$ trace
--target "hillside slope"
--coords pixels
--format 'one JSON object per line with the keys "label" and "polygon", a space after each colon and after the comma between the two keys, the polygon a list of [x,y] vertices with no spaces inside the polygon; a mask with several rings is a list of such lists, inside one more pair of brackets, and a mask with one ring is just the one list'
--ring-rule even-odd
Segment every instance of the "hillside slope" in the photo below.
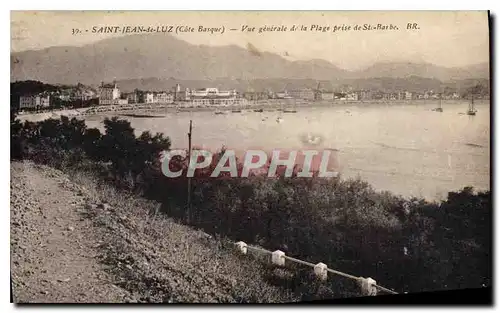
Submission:
{"label": "hillside slope", "polygon": [[[143,200],[122,197],[112,189],[97,185],[85,176],[69,176],[55,169],[26,162],[12,162],[11,167],[11,270],[15,303],[36,302],[240,302],[287,302],[299,300],[284,289],[273,286],[264,279],[264,269],[262,263],[239,257],[229,250],[234,247],[206,234],[178,224],[169,219],[154,217],[155,206]],[[103,199],[109,199],[109,204],[96,206]]]}
{"label": "hillside slope", "polygon": [[83,205],[83,196],[69,189],[69,180],[63,177],[50,177],[54,174],[49,171],[42,172],[27,164],[13,163],[11,169],[11,267],[14,303],[38,302],[123,302],[128,296],[127,292],[109,282],[110,278],[94,257],[98,240],[92,231],[92,223],[88,220],[80,220],[77,206]]}

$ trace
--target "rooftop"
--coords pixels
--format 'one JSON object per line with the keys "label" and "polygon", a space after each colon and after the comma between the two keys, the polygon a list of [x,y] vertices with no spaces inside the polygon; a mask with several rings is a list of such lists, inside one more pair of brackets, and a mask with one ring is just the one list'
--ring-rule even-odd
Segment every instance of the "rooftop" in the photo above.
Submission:
{"label": "rooftop", "polygon": [[113,88],[118,87],[114,84],[103,84],[102,83],[101,88]]}

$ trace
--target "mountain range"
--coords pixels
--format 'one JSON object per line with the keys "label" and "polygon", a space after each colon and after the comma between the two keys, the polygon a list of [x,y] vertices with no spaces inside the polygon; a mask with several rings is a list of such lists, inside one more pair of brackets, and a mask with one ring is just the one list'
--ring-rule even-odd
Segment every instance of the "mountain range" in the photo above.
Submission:
{"label": "mountain range", "polygon": [[448,68],[427,63],[381,62],[362,70],[352,71],[342,69],[327,61],[318,59],[305,61],[292,61],[273,53],[259,51],[249,43],[247,49],[235,45],[219,46],[194,45],[169,35],[157,34],[147,35],[133,35],[106,39],[79,47],[73,46],[59,46],[42,49],[11,53],[11,81],[26,80],[36,80],[54,84],[59,83],[73,84],[80,83],[96,85],[103,81],[145,79],[168,79],[208,81],[220,79],[249,81],[259,79],[272,79],[319,80],[339,83],[344,80],[379,78],[408,78],[414,76],[442,81],[470,79],[489,79],[489,62],[464,67]]}
{"label": "mountain range", "polygon": [[355,90],[377,90],[385,92],[395,92],[403,90],[414,92],[423,92],[428,90],[432,90],[436,92],[462,92],[477,85],[481,85],[485,90],[489,90],[489,79],[473,79],[455,80],[444,82],[436,79],[413,76],[402,78],[379,77],[360,79],[345,79],[334,81],[307,79],[295,79],[273,78],[248,80],[234,79],[186,80],[182,80],[171,78],[166,79],[156,78],[135,79],[117,80],[119,88],[124,92],[130,92],[136,89],[142,90],[157,91],[173,90],[177,83],[184,87],[188,87],[192,89],[204,88],[208,86],[212,87],[216,87],[223,90],[230,90],[234,89],[240,92],[253,91],[264,91],[268,90],[277,91],[290,90],[304,88],[318,89],[329,91],[349,90],[349,87]]}

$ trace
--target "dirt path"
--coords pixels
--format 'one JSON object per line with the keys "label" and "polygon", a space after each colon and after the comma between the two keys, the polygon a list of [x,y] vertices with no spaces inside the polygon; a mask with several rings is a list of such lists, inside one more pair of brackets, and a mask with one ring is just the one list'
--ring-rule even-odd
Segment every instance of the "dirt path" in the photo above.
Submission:
{"label": "dirt path", "polygon": [[92,229],[92,222],[81,217],[79,213],[84,201],[84,193],[72,184],[67,178],[53,177],[49,171],[45,173],[29,163],[11,163],[11,271],[15,303],[38,302],[124,302],[129,293],[110,282],[109,276],[95,258],[98,241]]}
{"label": "dirt path", "polygon": [[28,162],[12,162],[11,167],[11,271],[13,284],[14,302],[50,303],[155,302],[183,303],[210,302],[290,302],[299,300],[288,290],[275,285],[265,264],[234,253],[234,243],[214,238],[202,232],[177,223],[168,217],[150,215],[156,205],[141,198],[126,197],[108,186],[100,184],[88,177],[77,174],[70,176],[47,166],[38,166]]}

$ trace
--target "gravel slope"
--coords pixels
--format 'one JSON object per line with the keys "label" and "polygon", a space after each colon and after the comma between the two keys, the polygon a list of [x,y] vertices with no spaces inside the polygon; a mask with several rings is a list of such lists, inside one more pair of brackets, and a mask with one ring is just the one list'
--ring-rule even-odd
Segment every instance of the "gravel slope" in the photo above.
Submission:
{"label": "gravel slope", "polygon": [[75,175],[69,176],[55,169],[26,162],[12,162],[11,167],[11,269],[15,302],[190,302],[290,302],[300,300],[287,289],[273,286],[268,279],[274,272],[252,258],[235,254],[233,245],[222,240],[217,240],[204,233],[176,223],[170,219],[153,215],[155,204],[137,198],[126,196],[109,187],[96,185],[89,177]]}
{"label": "gravel slope", "polygon": [[75,190],[69,180],[61,175],[56,175],[50,171],[40,171],[28,163],[12,163],[11,168],[11,267],[14,297],[16,303],[33,302],[122,302],[127,295],[126,291],[111,283],[110,277],[95,258],[97,253],[95,249],[98,242],[90,220],[81,218],[79,211],[84,202],[83,193]]}

